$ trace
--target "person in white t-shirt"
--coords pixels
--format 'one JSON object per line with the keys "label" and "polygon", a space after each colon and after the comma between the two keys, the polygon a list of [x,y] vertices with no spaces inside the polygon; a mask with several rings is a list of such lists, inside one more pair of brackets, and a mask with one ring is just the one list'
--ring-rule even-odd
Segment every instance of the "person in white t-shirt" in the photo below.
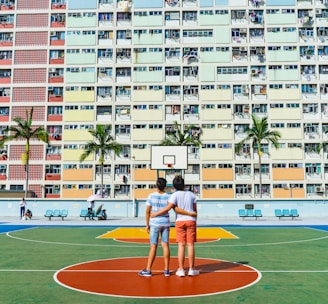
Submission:
{"label": "person in white t-shirt", "polygon": [[194,276],[199,275],[199,271],[195,267],[195,253],[194,244],[197,240],[196,234],[197,228],[196,222],[197,220],[197,213],[196,196],[190,191],[185,190],[185,186],[184,179],[179,175],[173,179],[173,186],[176,191],[171,196],[168,201],[168,206],[160,211],[151,215],[154,216],[158,216],[167,212],[172,208],[176,211],[179,210],[184,210],[184,214],[176,212],[175,231],[176,229],[176,240],[178,244],[178,261],[179,267],[176,273],[177,276],[184,277],[185,275],[184,265],[186,244],[188,248],[188,255],[189,267],[188,276]]}
{"label": "person in white t-shirt", "polygon": [[20,208],[20,218],[22,219],[25,213],[25,210],[27,203],[25,199],[26,198],[22,198],[22,199],[19,204]]}

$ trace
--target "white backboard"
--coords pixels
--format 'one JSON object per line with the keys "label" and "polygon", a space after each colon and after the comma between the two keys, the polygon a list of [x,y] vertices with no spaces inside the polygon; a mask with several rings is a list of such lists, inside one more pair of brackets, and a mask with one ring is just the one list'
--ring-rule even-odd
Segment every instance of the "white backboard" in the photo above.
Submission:
{"label": "white backboard", "polygon": [[151,146],[151,169],[157,169],[157,170],[161,169],[165,170],[172,169],[177,169],[186,170],[188,167],[188,146]]}

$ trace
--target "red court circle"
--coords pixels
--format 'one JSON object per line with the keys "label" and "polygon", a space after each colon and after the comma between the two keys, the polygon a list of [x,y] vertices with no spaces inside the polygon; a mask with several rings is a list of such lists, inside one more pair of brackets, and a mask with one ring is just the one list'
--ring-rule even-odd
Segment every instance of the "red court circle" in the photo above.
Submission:
{"label": "red court circle", "polygon": [[[56,272],[54,278],[57,283],[65,287],[82,292],[110,296],[140,298],[172,298],[198,296],[209,295],[229,292],[245,288],[258,282],[261,278],[261,274],[255,269],[247,265],[227,261],[201,258],[196,258],[195,263],[197,268],[200,272],[200,276],[188,277],[179,277],[174,275],[174,271],[170,277],[163,276],[163,257],[157,257],[154,263],[152,271],[153,277],[139,277],[138,272],[145,267],[147,261],[147,257],[133,257],[129,258],[121,258],[91,261],[66,267]],[[171,257],[170,268],[177,269],[178,263],[176,257]]]}

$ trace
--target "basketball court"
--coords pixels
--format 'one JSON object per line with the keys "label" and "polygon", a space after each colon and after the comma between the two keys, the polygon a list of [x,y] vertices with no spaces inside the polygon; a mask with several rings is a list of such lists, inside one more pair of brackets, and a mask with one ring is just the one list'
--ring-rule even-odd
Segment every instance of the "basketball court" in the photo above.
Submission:
{"label": "basketball court", "polygon": [[[151,277],[139,277],[138,272],[146,267],[149,248],[148,237],[142,226],[75,226],[59,225],[27,226],[3,226],[5,233],[0,234],[3,258],[0,274],[1,290],[0,303],[23,303],[27,293],[33,303],[43,303],[44,299],[49,303],[94,303],[103,304],[109,301],[116,304],[131,303],[143,303],[148,300],[157,299],[158,303],[183,303],[197,304],[212,303],[233,303],[237,298],[240,303],[250,304],[262,302],[264,298],[269,303],[299,303],[324,303],[327,295],[324,283],[328,273],[325,256],[327,252],[328,228],[322,226],[300,227],[254,227],[234,226],[216,227],[200,226],[198,232],[203,242],[196,242],[196,269],[200,271],[200,275],[193,277],[179,277],[174,274],[178,266],[177,255],[178,247],[176,243],[171,243],[170,277],[164,277],[162,251],[159,246],[157,257],[153,266]],[[187,259],[184,270],[188,270]],[[29,252],[28,259],[25,252]]]}

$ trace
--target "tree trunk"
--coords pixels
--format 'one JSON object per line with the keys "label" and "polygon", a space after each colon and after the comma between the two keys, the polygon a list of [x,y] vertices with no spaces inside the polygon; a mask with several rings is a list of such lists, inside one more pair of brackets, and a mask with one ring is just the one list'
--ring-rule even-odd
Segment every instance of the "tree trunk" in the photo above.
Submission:
{"label": "tree trunk", "polygon": [[262,198],[262,179],[261,164],[261,156],[262,152],[261,151],[258,153],[259,159],[259,186],[260,198]]}
{"label": "tree trunk", "polygon": [[104,165],[102,162],[101,167],[101,198],[103,198],[103,178],[104,180],[103,175],[103,171]]}
{"label": "tree trunk", "polygon": [[26,181],[25,182],[25,198],[27,198],[28,194],[29,177],[29,155],[30,157],[29,152],[30,154],[29,145],[29,141],[27,141],[26,148],[26,155],[25,172],[25,177]]}

